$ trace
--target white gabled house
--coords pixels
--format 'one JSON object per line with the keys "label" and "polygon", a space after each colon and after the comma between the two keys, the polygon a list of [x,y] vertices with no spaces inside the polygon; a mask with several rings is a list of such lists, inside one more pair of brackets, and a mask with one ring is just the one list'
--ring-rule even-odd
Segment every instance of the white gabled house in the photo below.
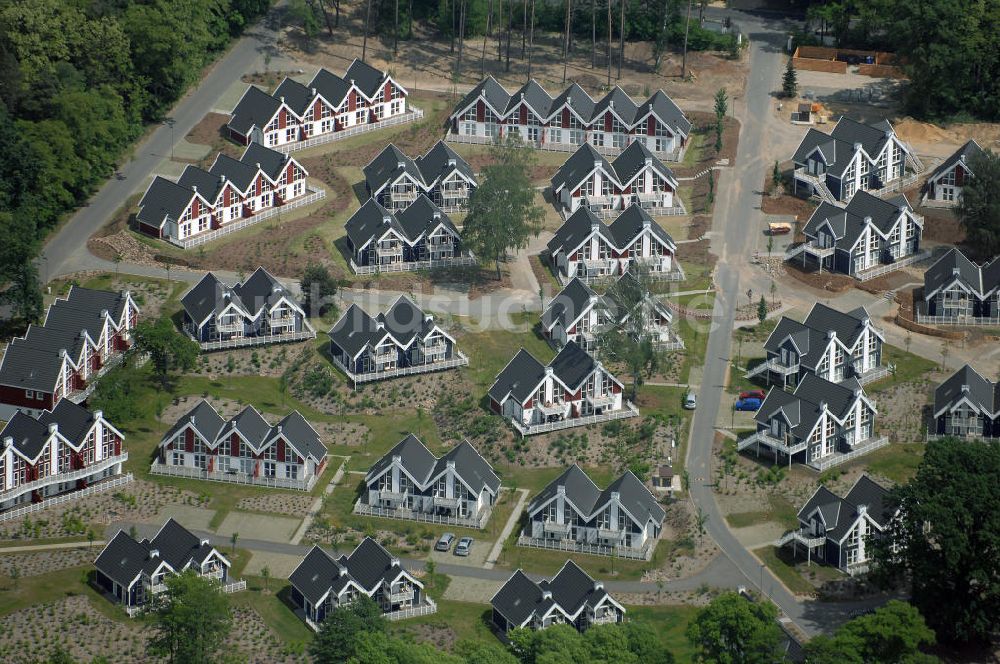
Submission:
{"label": "white gabled house", "polygon": [[231,138],[244,146],[254,142],[273,148],[370,125],[377,128],[379,122],[404,115],[407,110],[407,90],[389,74],[378,70],[359,60],[353,60],[343,78],[321,68],[307,86],[286,77],[272,95],[254,86],[249,87],[234,109],[227,127]]}
{"label": "white gabled house", "polygon": [[547,245],[549,258],[558,278],[565,285],[575,277],[585,281],[606,278],[617,279],[639,263],[652,278],[674,281],[684,279],[684,273],[676,259],[677,246],[670,234],[654,221],[647,211],[637,206],[630,206],[608,225],[587,208],[580,208],[561,225]]}
{"label": "white gabled house", "polygon": [[886,536],[891,522],[897,512],[891,512],[887,503],[888,491],[866,475],[861,475],[845,497],[841,498],[824,486],[818,488],[798,513],[799,528],[787,533],[775,543],[778,548],[791,543],[793,547],[793,557],[797,555],[800,547],[805,549],[808,561],[819,560],[852,575],[868,571],[871,563],[871,547],[876,540]]}
{"label": "white gabled house", "polygon": [[523,347],[498,375],[488,392],[491,410],[510,422],[522,436],[599,422],[636,416],[640,413],[636,407],[624,398],[624,385],[587,352],[571,340],[547,365],[540,362]]}
{"label": "white gabled house", "polygon": [[866,393],[856,379],[850,378],[839,383],[831,382],[807,372],[801,379],[792,394],[778,387],[771,388],[755,417],[757,432],[737,442],[738,452],[753,447],[759,456],[761,448],[771,451],[776,462],[783,456],[790,465],[795,458],[814,470],[824,470],[887,445],[889,440],[884,436],[877,436],[875,430],[876,404]]}
{"label": "white gabled house", "polygon": [[152,539],[136,540],[123,530],[119,531],[105,547],[95,561],[97,585],[115,601],[123,605],[130,616],[150,607],[156,596],[166,591],[165,578],[190,570],[201,577],[218,581],[220,590],[230,592],[245,589],[245,581],[231,582],[229,574],[232,563],[206,539],[200,539],[170,517]]}
{"label": "white gabled house", "polygon": [[322,623],[331,612],[350,603],[362,595],[369,597],[377,604],[387,619],[395,620],[413,615],[422,615],[435,612],[436,604],[425,594],[423,583],[401,565],[401,561],[370,537],[366,537],[351,554],[337,557],[317,545],[312,548],[290,575],[291,599],[297,608],[297,612],[313,630],[318,631]]}
{"label": "white gabled house", "polygon": [[608,217],[631,206],[638,206],[657,216],[685,214],[684,206],[677,194],[678,183],[672,171],[641,143],[632,143],[611,161],[602,156],[589,144],[585,144],[566,160],[551,180],[551,190],[556,203],[570,215],[585,206],[597,216]]}
{"label": "white gabled house", "polygon": [[596,581],[572,560],[568,560],[554,577],[535,582],[519,569],[510,577],[491,599],[492,615],[492,624],[502,639],[506,640],[511,630],[519,628],[537,630],[560,624],[570,625],[582,632],[594,625],[621,623],[625,621],[626,609],[607,592],[602,582]]}
{"label": "white gabled house", "polygon": [[356,384],[369,381],[456,368],[468,364],[468,358],[458,350],[455,339],[437,323],[432,315],[424,313],[408,296],[400,296],[388,310],[373,317],[353,303],[329,332],[331,359]]}
{"label": "white gabled house", "polygon": [[354,509],[355,513],[369,515],[456,525],[483,529],[499,494],[501,481],[490,465],[468,441],[463,441],[438,458],[413,434],[409,434],[371,467],[365,477],[366,490],[361,492]]}
{"label": "white gabled house", "polygon": [[937,324],[1000,325],[1000,257],[996,257],[991,261],[980,265],[970,260],[958,248],[951,248],[924,272],[923,299],[918,303],[917,322]]}
{"label": "white gabled house", "polygon": [[447,213],[467,210],[469,197],[479,184],[470,165],[444,142],[440,141],[425,154],[414,159],[406,155],[392,144],[388,145],[363,169],[367,193],[382,206],[392,211],[405,209],[422,194]]}
{"label": "white gabled house", "polygon": [[487,143],[515,132],[528,144],[539,149],[571,151],[584,144],[592,145],[604,154],[617,154],[633,143],[639,143],[662,158],[681,161],[692,126],[681,110],[661,89],[642,102],[636,102],[618,86],[596,101],[575,82],[553,98],[533,78],[511,95],[491,76],[483,80],[459,102],[449,119],[448,139],[456,142]]}
{"label": "white gabled house", "polygon": [[969,140],[934,170],[925,182],[923,204],[935,206],[957,206],[961,198],[963,189],[966,184],[974,175],[972,163],[986,156],[986,151],[974,140]]}
{"label": "white gabled house", "polygon": [[968,440],[1000,438],[1000,382],[990,381],[967,363],[939,385],[935,391],[933,410],[934,428],[931,437],[951,436]]}
{"label": "white gabled house", "polygon": [[526,509],[528,520],[524,531],[518,541],[519,545],[538,546],[598,555],[618,556],[635,559],[650,559],[661,531],[665,512],[650,491],[631,471],[627,471],[604,489],[600,489],[580,467],[574,464],[533,498]]}

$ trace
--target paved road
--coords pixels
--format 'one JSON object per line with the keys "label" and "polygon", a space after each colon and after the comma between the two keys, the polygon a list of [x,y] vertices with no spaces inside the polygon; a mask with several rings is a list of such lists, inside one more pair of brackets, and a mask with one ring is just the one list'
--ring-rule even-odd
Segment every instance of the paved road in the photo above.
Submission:
{"label": "paved road", "polygon": [[[40,260],[40,272],[44,280],[82,270],[107,269],[109,264],[92,256],[87,249],[86,240],[105,224],[130,196],[138,192],[162,160],[170,157],[173,143],[182,139],[206,114],[214,109],[223,93],[258,61],[264,51],[274,49],[274,33],[265,28],[267,21],[261,21],[249,31],[214,66],[201,83],[176,104],[172,112],[174,126],[161,125],[136,147],[134,157],[120,168],[120,178],[112,178],[48,240]],[[282,12],[279,7],[271,11]]]}

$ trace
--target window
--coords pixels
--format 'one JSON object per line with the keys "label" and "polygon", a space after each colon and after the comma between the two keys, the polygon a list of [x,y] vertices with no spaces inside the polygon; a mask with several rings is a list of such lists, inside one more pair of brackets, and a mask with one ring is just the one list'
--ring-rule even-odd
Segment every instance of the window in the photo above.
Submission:
{"label": "window", "polygon": [[183,452],[175,451],[172,455],[172,465],[179,466],[184,466],[184,456]]}
{"label": "window", "polygon": [[562,143],[562,130],[557,128],[550,128],[548,131],[549,135],[548,140],[554,143]]}
{"label": "window", "polygon": [[207,467],[207,458],[205,454],[194,454],[194,466],[204,471]]}
{"label": "window", "polygon": [[286,479],[298,479],[298,471],[299,469],[297,465],[285,465],[285,475]]}
{"label": "window", "polygon": [[363,110],[355,110],[354,115],[353,124],[357,125],[365,123],[365,117],[366,111],[362,109]]}
{"label": "window", "polygon": [[222,456],[231,456],[232,450],[232,446],[231,441],[228,437],[220,442],[217,448],[217,453]]}
{"label": "window", "polygon": [[265,461],[263,465],[264,473],[264,477],[274,478],[276,475],[276,463],[269,461]]}
{"label": "window", "polygon": [[[321,119],[330,118],[332,115],[332,111],[330,107],[324,104],[321,107]],[[324,126],[328,123],[324,123],[320,126]]]}
{"label": "window", "polygon": [[296,127],[288,127],[285,131],[285,142],[293,142],[296,137]]}
{"label": "window", "polygon": [[333,121],[329,119],[325,119],[320,121],[320,133],[330,133],[333,129]]}
{"label": "window", "polygon": [[277,444],[272,444],[264,450],[263,455],[263,459],[274,461],[278,459],[277,452]]}
{"label": "window", "polygon": [[277,132],[270,132],[266,134],[267,146],[272,147],[276,145],[278,140]]}
{"label": "window", "polygon": [[113,433],[106,427],[102,427],[102,458],[106,459],[115,455],[115,439]]}
{"label": "window", "polygon": [[393,101],[390,105],[390,115],[399,115],[402,111],[402,101]]}
{"label": "window", "polygon": [[468,121],[475,122],[477,119],[477,115],[476,108],[473,106],[468,109],[460,118],[464,121]]}
{"label": "window", "polygon": [[35,398],[35,394],[34,390],[26,390],[25,393],[26,399],[33,399]]}
{"label": "window", "polygon": [[284,452],[285,452],[283,460],[287,464],[296,464],[300,461],[296,454],[294,450],[290,445],[286,444]]}

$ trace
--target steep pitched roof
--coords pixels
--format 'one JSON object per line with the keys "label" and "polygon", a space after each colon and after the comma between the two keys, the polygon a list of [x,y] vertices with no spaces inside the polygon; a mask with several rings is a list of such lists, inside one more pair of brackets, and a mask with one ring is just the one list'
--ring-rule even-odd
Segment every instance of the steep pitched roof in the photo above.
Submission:
{"label": "steep pitched roof", "polygon": [[529,79],[519,90],[512,95],[507,105],[506,112],[509,112],[523,100],[534,112],[542,121],[549,117],[553,106],[553,100],[545,90],[533,79]]}
{"label": "steep pitched roof", "polygon": [[656,116],[669,126],[676,129],[681,135],[686,136],[690,134],[692,124],[677,105],[661,88],[653,93],[651,97],[640,106],[637,116],[641,118],[646,113],[647,109],[652,111]]}
{"label": "steep pitched roof", "polygon": [[560,323],[564,328],[568,328],[581,314],[597,301],[598,295],[582,280],[574,277],[548,304],[541,318],[542,324],[545,329],[551,329],[556,323]]}
{"label": "steep pitched roof", "polygon": [[440,224],[447,228],[456,238],[459,234],[450,218],[434,203],[425,194],[419,194],[414,201],[403,210],[396,212],[395,216],[398,226],[404,237],[412,244],[416,244],[425,233],[431,232]]}
{"label": "steep pitched roof", "polygon": [[553,192],[558,192],[565,186],[573,191],[598,164],[612,177],[616,177],[614,168],[609,161],[599,154],[595,148],[589,143],[585,143],[570,156],[557,171],[551,180],[551,185]]}
{"label": "steep pitched roof", "polygon": [[210,202],[214,204],[222,190],[225,181],[217,175],[193,165],[189,164],[185,168],[177,182],[179,186],[189,189],[192,193],[196,192]]}
{"label": "steep pitched roof", "polygon": [[780,410],[784,412],[792,432],[798,439],[804,439],[811,433],[823,412],[823,404],[834,417],[843,420],[859,395],[863,396],[864,392],[859,383],[853,378],[839,383],[833,383],[810,373],[805,375],[796,388],[794,392],[790,394],[779,388],[771,388],[755,417],[757,423],[766,425]]}
{"label": "steep pitched roof", "polygon": [[52,393],[61,374],[63,359],[59,348],[44,348],[32,346],[24,338],[13,338],[6,348],[0,368],[0,384],[28,390],[37,390],[48,393]]}
{"label": "steep pitched roof", "polygon": [[456,108],[456,113],[467,108],[483,96],[487,102],[499,115],[503,115],[507,108],[511,95],[490,75],[479,83],[467,94],[462,99]]}
{"label": "steep pitched roof", "polygon": [[884,236],[887,236],[903,212],[913,212],[905,196],[901,195],[885,200],[879,198],[865,191],[858,191],[847,205],[843,207],[824,202],[812,213],[802,232],[808,237],[815,238],[824,223],[829,223],[836,237],[836,247],[847,250],[852,248],[869,222]]}
{"label": "steep pitched roof", "polygon": [[181,298],[181,305],[192,321],[199,324],[215,312],[223,298],[223,294],[228,287],[212,273],[209,272]]}
{"label": "steep pitched roof", "polygon": [[385,337],[386,333],[384,329],[379,329],[376,320],[370,316],[356,304],[352,304],[328,332],[331,341],[353,358],[371,342],[374,346]]}
{"label": "steep pitched roof", "polygon": [[887,120],[872,125],[862,124],[843,115],[829,135],[811,127],[794,154],[793,159],[796,163],[804,163],[807,157],[818,147],[821,151],[829,173],[837,177],[841,176],[855,155],[855,146],[859,144],[870,158],[877,158],[889,137],[895,134]]}
{"label": "steep pitched roof", "polygon": [[637,205],[630,205],[607,227],[614,240],[614,245],[619,249],[625,249],[637,238],[644,229],[649,229],[652,235],[673,251],[676,251],[676,244],[670,234],[655,221],[644,208]]}
{"label": "steep pitched roof", "polygon": [[935,389],[934,414],[937,418],[953,407],[964,397],[981,411],[989,416],[1000,413],[1000,383],[995,383],[984,377],[967,363],[946,379]]}
{"label": "steep pitched roof", "polygon": [[966,257],[960,249],[953,247],[946,252],[925,271],[924,278],[924,297],[928,300],[936,294],[939,290],[948,286],[956,279],[962,283],[978,296],[982,297],[997,284],[989,284],[983,280],[983,268]]}
{"label": "steep pitched roof", "polygon": [[219,153],[210,169],[211,173],[216,176],[225,176],[241,193],[246,192],[257,176],[258,170],[254,164],[250,163],[245,163],[223,153]]}
{"label": "steep pitched roof", "polygon": [[518,569],[501,587],[491,600],[491,606],[516,626],[521,626],[537,611],[541,603],[543,594],[541,588],[522,571]]}
{"label": "steep pitched roof", "polygon": [[200,433],[207,441],[212,442],[216,440],[226,424],[226,420],[220,416],[213,406],[202,398],[198,403],[176,421],[163,437],[163,440],[168,440],[173,438],[189,424]]}
{"label": "steep pitched roof", "polygon": [[392,464],[394,459],[398,456],[402,466],[421,488],[426,488],[432,480],[442,474],[446,469],[449,462],[454,462],[455,472],[476,494],[488,487],[494,495],[499,488],[501,481],[489,464],[468,441],[462,441],[440,457],[435,457],[419,439],[412,434],[408,434],[370,468],[366,475],[366,481],[371,482],[384,473]]}
{"label": "steep pitched roof", "polygon": [[521,404],[528,399],[545,376],[545,366],[522,347],[498,375],[488,392],[489,396],[498,402],[502,402],[509,394]]}
{"label": "steep pitched roof", "polygon": [[977,158],[985,156],[986,152],[974,139],[970,139],[943,162],[934,170],[928,179],[935,180],[944,175],[960,163],[971,172],[970,162]]}
{"label": "steep pitched roof", "polygon": [[21,411],[17,411],[0,432],[0,442],[5,445],[7,438],[11,439],[14,449],[27,459],[33,460],[38,456],[51,436],[47,425],[43,424],[40,420],[30,416]]}
{"label": "steep pitched roof", "polygon": [[547,248],[550,254],[554,255],[560,251],[568,253],[573,251],[581,245],[595,230],[611,244],[615,244],[614,237],[606,224],[602,221],[586,206],[581,206],[557,229],[552,238],[547,244]]}
{"label": "steep pitched roof", "polygon": [[871,320],[864,306],[848,312],[842,312],[817,301],[813,306],[803,323],[806,326],[823,333],[824,337],[831,331],[836,333],[838,339],[849,347],[853,346]]}
{"label": "steep pitched roof", "polygon": [[312,89],[290,78],[285,77],[275,90],[272,96],[282,101],[299,116],[304,116],[314,98],[314,94]]}
{"label": "steep pitched roof", "polygon": [[289,582],[312,604],[316,606],[328,591],[339,592],[344,587],[346,579],[341,576],[341,567],[333,556],[318,545],[314,545],[292,572],[289,576]]}
{"label": "steep pitched roof", "polygon": [[271,438],[280,431],[286,441],[304,457],[311,457],[317,461],[321,461],[327,455],[327,448],[320,439],[319,435],[309,422],[303,417],[299,411],[295,410],[285,416],[272,428]]}
{"label": "steep pitched roof", "polygon": [[73,285],[64,300],[56,300],[63,303],[61,306],[69,306],[74,308],[98,311],[107,310],[116,321],[121,318],[128,299],[126,291],[114,291],[86,288],[79,286]]}
{"label": "steep pitched roof", "polygon": [[247,136],[254,126],[262,130],[270,121],[278,111],[281,105],[281,100],[254,86],[250,86],[244,94],[234,109],[228,127],[243,135]]}
{"label": "steep pitched roof", "polygon": [[424,182],[429,184],[450,174],[453,170],[457,170],[466,177],[475,182],[475,177],[472,168],[464,158],[456,152],[444,141],[439,141],[422,156],[416,158],[416,164],[422,176]]}
{"label": "steep pitched roof", "polygon": [[612,498],[612,494],[618,493],[618,498],[625,510],[640,524],[645,524],[649,519],[660,525],[666,513],[643,483],[630,471],[626,471],[602,491],[579,466],[574,464],[537,494],[530,502],[527,510],[530,515],[540,509],[559,493],[559,486],[564,488],[566,498],[580,511],[584,518],[590,518]]}
{"label": "steep pitched roof", "polygon": [[821,485],[798,513],[798,518],[802,521],[806,521],[818,510],[826,531],[826,538],[834,540],[839,540],[844,537],[857,520],[863,510],[878,526],[884,528],[891,518],[886,501],[889,491],[864,474],[855,482],[845,497],[841,497]]}
{"label": "steep pitched roof", "polygon": [[309,88],[315,88],[320,95],[335,107],[339,107],[345,99],[351,88],[350,82],[325,69],[320,69],[315,75],[309,84]]}
{"label": "steep pitched roof", "polygon": [[359,59],[355,59],[347,69],[344,77],[347,81],[352,81],[368,98],[374,98],[377,94],[382,83],[386,79],[386,74]]}
{"label": "steep pitched roof", "polygon": [[665,180],[676,188],[677,182],[672,171],[646,147],[645,143],[641,141],[634,141],[612,161],[614,175],[620,184],[625,185],[631,181],[637,174],[645,168],[647,164]]}
{"label": "steep pitched roof", "polygon": [[426,187],[426,183],[415,161],[406,155],[393,144],[389,144],[368,164],[364,167],[363,171],[368,188],[373,193],[378,191],[388,184],[396,180],[403,172],[417,182]]}
{"label": "steep pitched roof", "polygon": [[290,159],[287,155],[271,149],[259,143],[254,142],[249,145],[240,158],[241,162],[248,166],[253,166],[256,171],[257,165],[273,181],[278,181],[284,168]]}
{"label": "steep pitched roof", "polygon": [[75,447],[79,447],[97,422],[97,414],[68,399],[61,399],[51,411],[47,410],[42,412],[38,419],[39,423],[47,428],[52,425],[56,425],[60,434],[65,438]]}
{"label": "steep pitched roof", "polygon": [[149,187],[138,204],[139,209],[136,217],[138,221],[160,228],[168,217],[176,221],[181,217],[194,196],[194,192],[190,189],[160,176],[155,176]]}
{"label": "steep pitched roof", "polygon": [[572,560],[568,560],[552,579],[544,579],[537,583],[533,581],[520,569],[513,573],[491,600],[491,606],[515,626],[525,625],[533,616],[540,618],[555,607],[572,619],[586,606],[595,608],[609,596],[602,583],[595,580]]}
{"label": "steep pitched roof", "polygon": [[612,110],[627,125],[633,125],[637,117],[639,107],[625,91],[617,85],[597,102],[594,112],[594,118],[601,116],[608,110]]}
{"label": "steep pitched roof", "polygon": [[238,413],[229,419],[226,426],[227,430],[232,429],[238,431],[249,444],[258,449],[271,437],[272,428],[259,412],[252,406],[246,406]]}
{"label": "steep pitched roof", "polygon": [[[200,566],[215,549],[208,542],[200,539],[171,518],[162,527],[152,540],[137,541],[123,531],[119,531],[103,550],[95,562],[97,569],[110,578],[127,588],[140,573],[152,574],[164,562],[176,572],[180,572],[189,564]],[[222,562],[228,566],[228,562],[220,556]]]}
{"label": "steep pitched roof", "polygon": [[557,379],[573,391],[579,388],[583,383],[597,368],[597,361],[574,341],[571,341],[565,345],[548,365]]}
{"label": "steep pitched roof", "polygon": [[402,465],[411,476],[419,483],[424,484],[432,473],[437,460],[427,447],[420,441],[418,437],[411,433],[406,436],[370,467],[366,477],[370,480],[381,475],[392,463],[395,457],[399,457]]}
{"label": "steep pitched roof", "polygon": [[424,338],[437,327],[432,316],[423,312],[408,296],[403,295],[399,297],[389,309],[373,318],[356,305],[351,306],[328,333],[332,341],[352,357],[356,356],[367,345],[376,346],[389,334],[404,347],[408,347],[415,338]]}

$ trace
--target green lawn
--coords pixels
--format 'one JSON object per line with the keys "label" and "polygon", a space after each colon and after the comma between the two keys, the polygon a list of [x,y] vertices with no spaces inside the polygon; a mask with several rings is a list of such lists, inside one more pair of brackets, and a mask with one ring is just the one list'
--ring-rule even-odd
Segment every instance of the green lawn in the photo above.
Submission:
{"label": "green lawn", "polygon": [[886,390],[899,384],[909,382],[920,378],[939,366],[936,362],[909,352],[892,345],[884,344],[882,348],[882,363],[887,366],[891,364],[895,365],[895,373],[885,379],[866,385],[865,390],[869,393],[876,393]]}
{"label": "green lawn", "polygon": [[247,591],[231,594],[230,601],[232,606],[244,606],[253,608],[276,634],[278,638],[287,644],[301,643],[306,644],[312,640],[313,633],[284,600],[290,588],[283,579],[269,579],[268,590],[264,590],[263,580],[258,577],[249,577]]}
{"label": "green lawn", "polygon": [[546,363],[554,357],[555,351],[534,330],[538,316],[532,313],[515,313],[510,316],[512,323],[521,326],[521,330],[492,329],[462,334],[458,339],[458,345],[470,359],[468,370],[475,384],[481,389],[477,394],[485,393],[499,373],[522,347],[526,349],[540,361]]}
{"label": "green lawn", "polygon": [[803,555],[792,564],[791,559],[791,550],[788,546],[778,550],[774,546],[768,545],[752,551],[784,584],[791,592],[801,595],[816,595],[816,587],[802,575],[812,573],[822,579],[843,577],[838,570],[815,562],[808,566]]}
{"label": "green lawn", "polygon": [[739,528],[769,522],[776,521],[788,528],[793,528],[798,524],[797,513],[797,507],[782,496],[773,495],[769,497],[769,507],[765,510],[732,513],[725,517],[730,527]]}
{"label": "green lawn", "polygon": [[421,634],[421,627],[452,631],[457,641],[463,640],[488,641],[497,640],[489,625],[491,611],[489,605],[448,600],[439,600],[437,613],[402,621],[390,623],[390,629],[396,633],[417,636]]}
{"label": "green lawn", "polygon": [[923,457],[926,445],[922,443],[909,443],[905,444],[893,444],[875,451],[863,458],[867,467],[871,472],[885,477],[897,483],[904,483],[913,477]]}
{"label": "green lawn", "polygon": [[686,627],[694,618],[700,609],[696,607],[680,605],[661,605],[659,606],[627,606],[627,615],[630,621],[646,623],[654,629],[664,650],[673,654],[678,664],[694,661],[695,649],[685,636]]}

